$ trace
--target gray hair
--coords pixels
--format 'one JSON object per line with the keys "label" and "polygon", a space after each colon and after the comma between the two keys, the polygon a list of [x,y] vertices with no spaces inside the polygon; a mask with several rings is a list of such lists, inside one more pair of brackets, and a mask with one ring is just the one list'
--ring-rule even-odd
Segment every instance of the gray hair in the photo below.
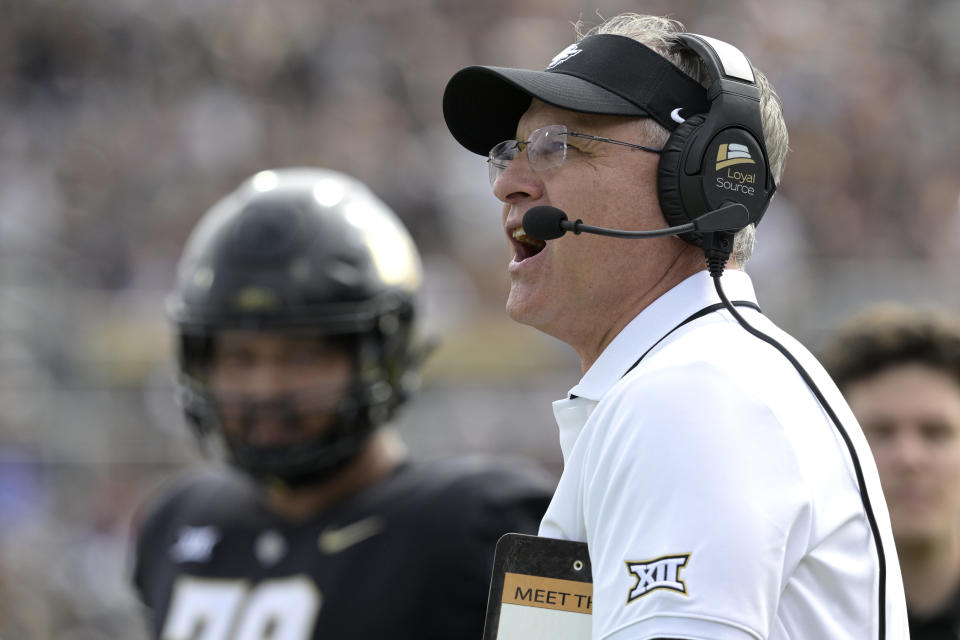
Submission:
{"label": "gray hair", "polygon": [[[574,24],[578,40],[597,34],[611,34],[629,37],[654,50],[704,86],[711,84],[711,79],[699,56],[682,45],[676,35],[685,31],[683,24],[673,19],[625,12],[589,29],[582,20]],[[772,175],[775,183],[779,184],[784,170],[789,144],[789,138],[783,115],[781,102],[773,87],[763,73],[753,68],[760,95],[760,104],[763,133]],[[733,258],[739,266],[743,267],[752,254],[755,240],[755,227],[752,223],[737,233],[734,242]],[[663,146],[670,135],[669,131],[652,119],[647,118],[643,121],[651,144]]]}

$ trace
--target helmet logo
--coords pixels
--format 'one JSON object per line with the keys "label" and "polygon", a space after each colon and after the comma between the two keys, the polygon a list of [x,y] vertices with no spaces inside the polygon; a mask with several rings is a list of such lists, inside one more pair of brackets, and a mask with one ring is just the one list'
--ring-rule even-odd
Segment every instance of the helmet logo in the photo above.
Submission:
{"label": "helmet logo", "polygon": [[279,296],[272,290],[262,287],[248,287],[240,291],[234,298],[234,306],[239,310],[251,312],[276,310],[281,306]]}

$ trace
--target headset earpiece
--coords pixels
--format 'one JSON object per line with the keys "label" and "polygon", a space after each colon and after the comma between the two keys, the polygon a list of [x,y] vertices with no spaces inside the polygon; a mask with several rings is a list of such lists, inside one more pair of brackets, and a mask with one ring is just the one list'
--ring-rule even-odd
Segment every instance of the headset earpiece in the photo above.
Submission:
{"label": "headset earpiece", "polygon": [[[667,223],[672,226],[685,224],[730,202],[742,203],[749,211],[749,223],[759,223],[775,190],[763,137],[759,92],[750,63],[738,49],[724,42],[693,34],[679,34],[680,41],[700,57],[712,80],[708,93],[710,103],[708,113],[692,115],[675,128],[663,148],[658,169],[658,191],[661,208]],[[704,249],[701,233],[686,233],[679,237]]]}
{"label": "headset earpiece", "polygon": [[[662,148],[658,171],[658,190],[660,206],[668,226],[677,226],[688,223],[696,216],[689,216],[682,197],[681,177],[684,153],[689,146],[688,142],[706,120],[707,114],[697,114],[687,119],[677,127]],[[683,233],[679,237],[695,245],[700,246],[700,234],[695,232]]]}

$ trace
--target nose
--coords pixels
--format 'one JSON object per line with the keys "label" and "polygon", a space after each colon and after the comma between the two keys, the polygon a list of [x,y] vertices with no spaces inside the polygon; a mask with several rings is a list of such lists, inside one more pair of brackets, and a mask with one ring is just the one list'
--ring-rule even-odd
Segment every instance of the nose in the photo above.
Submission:
{"label": "nose", "polygon": [[927,462],[926,447],[922,439],[916,434],[909,432],[899,434],[899,436],[892,444],[892,457],[899,468],[904,469],[913,469],[921,467]]}
{"label": "nose", "polygon": [[271,398],[286,391],[285,377],[283,368],[270,363],[259,363],[258,366],[250,368],[244,375],[235,377],[229,381],[230,392],[239,392],[251,399],[262,400]]}
{"label": "nose", "polygon": [[502,202],[506,204],[515,204],[526,199],[539,199],[543,195],[544,187],[541,179],[533,170],[530,165],[526,150],[518,154],[496,180],[493,186],[494,195]]}

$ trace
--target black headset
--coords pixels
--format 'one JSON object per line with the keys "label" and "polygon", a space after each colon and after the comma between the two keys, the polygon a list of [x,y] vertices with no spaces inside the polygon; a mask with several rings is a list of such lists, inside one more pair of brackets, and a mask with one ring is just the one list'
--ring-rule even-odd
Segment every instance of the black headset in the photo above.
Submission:
{"label": "black headset", "polygon": [[[730,202],[742,203],[749,212],[748,224],[760,221],[776,189],[764,141],[760,108],[760,94],[751,65],[742,52],[727,43],[700,35],[684,33],[678,35],[679,41],[699,56],[712,80],[707,93],[709,112],[685,117],[678,108],[670,116],[679,123],[662,149],[658,173],[659,200],[665,219],[670,226],[683,225]],[[684,240],[705,249],[702,233],[689,232],[680,235]]]}

